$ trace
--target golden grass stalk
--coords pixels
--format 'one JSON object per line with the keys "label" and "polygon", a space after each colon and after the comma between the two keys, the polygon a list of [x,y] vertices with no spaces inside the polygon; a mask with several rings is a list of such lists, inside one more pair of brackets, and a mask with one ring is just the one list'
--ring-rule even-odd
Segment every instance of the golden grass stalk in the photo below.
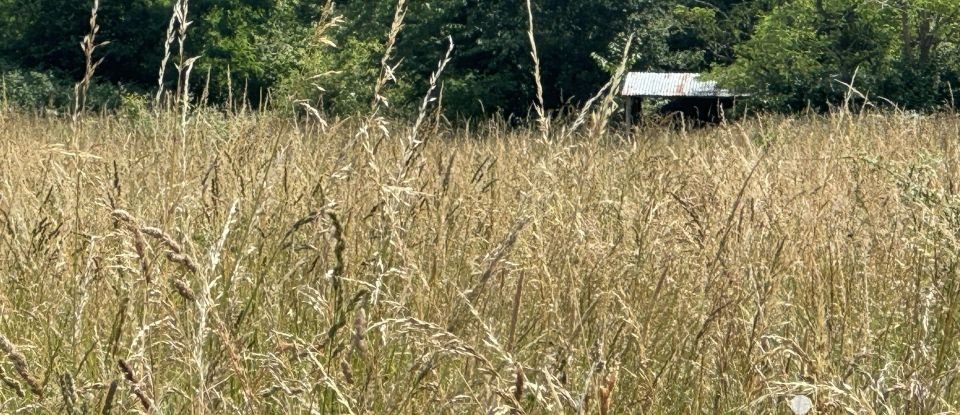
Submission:
{"label": "golden grass stalk", "polygon": [[398,0],[394,15],[384,48],[384,53],[381,59],[380,66],[380,73],[374,85],[370,114],[374,117],[382,106],[386,107],[390,105],[388,101],[383,95],[385,86],[390,82],[396,80],[395,71],[398,64],[394,65],[390,63],[392,59],[397,37],[402,29],[406,13],[406,0]]}
{"label": "golden grass stalk", "polygon": [[122,209],[116,209],[111,212],[111,216],[115,219],[121,222],[128,224],[135,224],[136,222],[135,218],[128,212]]}
{"label": "golden grass stalk", "polygon": [[514,352],[516,343],[516,334],[517,324],[520,318],[520,314],[524,281],[524,274],[521,272],[517,279],[513,300],[512,311],[510,315],[508,330],[508,336],[507,351]]}
{"label": "golden grass stalk", "polygon": [[597,113],[594,114],[591,135],[594,138],[599,138],[605,133],[610,120],[617,108],[615,100],[624,75],[626,72],[632,46],[634,36],[632,33],[625,44],[621,60],[609,84],[606,95],[599,108]]}
{"label": "golden grass stalk", "polygon": [[138,382],[135,377],[134,373],[126,361],[122,359],[118,359],[118,365],[124,377],[129,383],[133,384],[137,384]]}
{"label": "golden grass stalk", "polygon": [[519,405],[522,400],[524,393],[524,388],[526,379],[524,374],[523,367],[518,363],[515,368],[515,373],[514,395],[514,399],[517,403]]}
{"label": "golden grass stalk", "polygon": [[196,294],[187,285],[183,280],[176,278],[171,279],[171,284],[177,293],[185,300],[190,303],[193,303],[197,301]]}
{"label": "golden grass stalk", "polygon": [[180,76],[180,87],[181,95],[180,99],[181,105],[181,137],[186,137],[186,127],[188,122],[188,118],[191,108],[190,102],[191,98],[190,93],[190,77],[196,61],[203,56],[196,56],[187,59],[177,66]]}
{"label": "golden grass stalk", "polygon": [[84,36],[81,46],[85,59],[84,75],[80,82],[75,85],[75,101],[73,117],[75,122],[82,112],[86,111],[86,106],[87,96],[91,81],[96,69],[102,62],[104,58],[101,58],[95,62],[93,60],[93,55],[96,48],[109,44],[109,41],[96,43],[96,35],[99,31],[99,27],[97,23],[97,15],[99,7],[99,0],[93,0],[89,22],[89,33]]}
{"label": "golden grass stalk", "polygon": [[188,20],[189,6],[189,0],[176,0],[174,12],[178,23],[177,32],[178,54],[178,63],[175,65],[178,70],[178,78],[176,94],[178,100],[189,95],[185,91],[189,86],[185,81],[184,71],[192,67],[191,59],[186,56],[185,44],[187,37],[188,29],[192,22]]}
{"label": "golden grass stalk", "polygon": [[152,402],[141,389],[140,384],[132,369],[124,359],[118,359],[118,365],[124,377],[131,386],[131,391],[139,400],[144,410],[149,412],[152,407]]}
{"label": "golden grass stalk", "polygon": [[176,1],[173,5],[173,10],[169,21],[164,40],[163,56],[161,60],[158,77],[158,89],[154,101],[154,106],[157,111],[161,108],[161,102],[165,88],[164,82],[166,69],[171,55],[171,46],[176,38],[175,31],[178,21],[180,5],[180,1]]}
{"label": "golden grass stalk", "polygon": [[233,88],[232,71],[230,66],[228,63],[226,72],[227,82],[227,94],[226,109],[228,115],[234,116],[234,103]]}
{"label": "golden grass stalk", "polygon": [[367,322],[366,312],[363,308],[359,308],[356,312],[353,327],[353,332],[351,342],[353,352],[358,354],[361,356],[365,356],[368,350],[366,338]]}
{"label": "golden grass stalk", "polygon": [[535,107],[538,117],[538,125],[544,141],[549,137],[550,121],[546,114],[543,93],[543,89],[541,77],[540,62],[535,38],[533,9],[532,0],[527,0],[526,3],[528,22],[528,29],[527,33],[531,49],[531,56],[534,65],[533,72],[536,89],[536,97],[537,101]]}
{"label": "golden grass stalk", "polygon": [[113,404],[118,386],[118,380],[112,380],[108,388],[108,390],[105,396],[101,411],[101,415],[107,415],[111,413]]}
{"label": "golden grass stalk", "polygon": [[450,60],[454,47],[452,37],[448,37],[448,41],[449,45],[444,57],[438,64],[436,71],[431,74],[428,89],[422,100],[418,115],[409,135],[404,152],[403,161],[395,180],[398,184],[404,181],[409,170],[413,164],[420,156],[422,147],[428,142],[429,136],[425,138],[421,138],[419,133],[426,116],[429,104],[435,100],[432,96],[438,84],[440,77]]}
{"label": "golden grass stalk", "polygon": [[166,256],[168,260],[174,263],[178,264],[182,266],[188,271],[192,273],[198,273],[198,268],[192,258],[188,256],[183,254],[179,254],[172,252],[167,252]]}
{"label": "golden grass stalk", "polygon": [[23,398],[25,395],[22,386],[15,380],[7,376],[6,371],[0,366],[0,380],[8,387],[13,390],[18,397]]}
{"label": "golden grass stalk", "polygon": [[600,386],[598,393],[598,402],[600,415],[608,415],[609,413],[613,395],[617,380],[617,376],[616,372],[610,372]]}
{"label": "golden grass stalk", "polygon": [[42,387],[40,383],[29,371],[25,356],[17,350],[16,346],[9,341],[6,337],[0,334],[0,350],[6,354],[14,369],[20,377],[28,386],[31,392],[38,397],[43,397],[43,392]]}
{"label": "golden grass stalk", "polygon": [[462,327],[473,305],[477,303],[485,292],[490,280],[500,268],[501,264],[505,261],[507,255],[514,246],[520,233],[530,221],[526,218],[520,218],[512,227],[501,242],[485,254],[480,262],[483,266],[483,271],[478,273],[478,280],[464,294],[464,306],[459,306],[453,310],[446,330],[456,334]]}
{"label": "golden grass stalk", "polygon": [[64,372],[60,378],[61,395],[64,402],[64,406],[69,414],[75,413],[75,406],[77,402],[77,395],[73,379],[69,372]]}
{"label": "golden grass stalk", "polygon": [[130,226],[129,229],[133,236],[134,242],[134,247],[137,255],[141,273],[144,279],[148,285],[152,283],[152,277],[150,271],[147,253],[147,245],[144,237],[140,230],[134,226]]}
{"label": "golden grass stalk", "polygon": [[209,92],[210,88],[210,83],[212,70],[212,66],[208,66],[205,78],[204,86],[202,90],[200,100],[199,98],[198,108],[203,108],[208,107]]}
{"label": "golden grass stalk", "polygon": [[[319,18],[314,24],[313,36],[309,39],[311,46],[336,48],[337,46],[329,36],[331,32],[337,28],[345,21],[344,17],[335,13],[335,5],[332,0],[327,0]],[[329,124],[319,109],[315,107],[311,101],[307,99],[297,99],[292,101],[302,108],[320,124],[321,128],[325,130]],[[319,79],[329,74],[329,73],[314,74],[310,79],[313,80]],[[320,92],[325,90],[317,83],[313,83],[313,87]]]}
{"label": "golden grass stalk", "polygon": [[[132,229],[135,235],[142,233],[147,235],[161,242],[165,246],[170,250],[166,254],[166,258],[170,261],[182,266],[191,273],[196,273],[198,270],[196,263],[190,256],[184,253],[181,245],[169,234],[158,228],[154,227],[145,226],[138,229]],[[138,255],[140,250],[138,247]]]}
{"label": "golden grass stalk", "polygon": [[526,227],[529,222],[528,218],[522,218],[516,222],[500,243],[493,249],[486,254],[482,261],[485,265],[484,271],[479,275],[479,279],[475,286],[469,290],[469,296],[470,302],[475,302],[482,294],[482,290],[504,260],[506,256],[515,245],[521,231]]}
{"label": "golden grass stalk", "polygon": [[[0,75],[0,113],[5,113],[10,109],[8,92],[6,78],[6,73]],[[0,122],[2,122],[3,118],[4,117],[0,117]],[[3,123],[0,123],[1,127]]]}
{"label": "golden grass stalk", "polygon": [[159,228],[153,227],[145,227],[139,228],[142,233],[158,240],[175,254],[181,254],[183,250],[180,244],[171,236]]}
{"label": "golden grass stalk", "polygon": [[354,384],[354,378],[352,369],[349,363],[345,360],[341,360],[340,365],[341,373],[346,383],[352,385]]}
{"label": "golden grass stalk", "polygon": [[179,246],[173,238],[156,228],[139,226],[139,221],[128,212],[122,209],[116,209],[111,212],[111,217],[119,223],[123,224],[133,237],[134,248],[137,255],[141,274],[148,285],[152,283],[152,276],[150,270],[147,250],[148,246],[144,237],[144,233],[160,240],[172,250],[180,250]]}

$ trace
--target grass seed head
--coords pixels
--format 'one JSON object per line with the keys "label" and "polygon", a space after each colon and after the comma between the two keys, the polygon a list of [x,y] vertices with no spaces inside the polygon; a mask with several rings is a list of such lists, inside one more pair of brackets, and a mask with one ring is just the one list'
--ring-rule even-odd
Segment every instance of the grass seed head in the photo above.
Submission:
{"label": "grass seed head", "polygon": [[352,347],[354,352],[364,356],[367,352],[366,333],[367,328],[366,323],[366,313],[363,308],[359,308],[357,312],[354,320],[352,340]]}
{"label": "grass seed head", "polygon": [[192,273],[197,273],[198,269],[194,261],[190,257],[185,255],[172,252],[167,252],[167,259],[182,266]]}
{"label": "grass seed head", "polygon": [[612,402],[612,395],[616,384],[617,378],[616,372],[611,372],[605,378],[598,392],[599,409],[600,415],[607,415]]}
{"label": "grass seed head", "polygon": [[518,363],[515,369],[514,398],[518,404],[521,402],[523,396],[525,383],[525,375],[522,366]]}
{"label": "grass seed head", "polygon": [[116,209],[111,212],[111,216],[118,221],[123,222],[128,224],[132,224],[137,223],[135,219],[131,214],[126,211],[122,209]]}
{"label": "grass seed head", "polygon": [[340,365],[341,372],[345,381],[349,384],[354,384],[354,379],[351,366],[346,360],[341,360]]}
{"label": "grass seed head", "polygon": [[196,302],[196,296],[194,292],[189,288],[185,282],[180,279],[175,278],[171,280],[171,283],[176,292],[185,300],[191,303]]}
{"label": "grass seed head", "polygon": [[136,379],[132,370],[125,360],[121,359],[118,359],[118,365],[125,379],[132,384],[137,384],[138,382]]}
{"label": "grass seed head", "polygon": [[8,359],[11,363],[18,374],[28,386],[31,392],[35,395],[42,397],[43,393],[42,388],[39,381],[29,372],[26,359],[6,337],[0,334],[0,350],[7,354]]}
{"label": "grass seed head", "polygon": [[77,400],[77,396],[73,379],[69,372],[65,372],[61,375],[60,380],[61,392],[64,403],[68,413],[74,413],[74,408]]}
{"label": "grass seed head", "polygon": [[16,380],[11,378],[7,376],[6,372],[0,366],[0,379],[4,384],[15,392],[18,397],[23,398],[25,395],[21,385]]}
{"label": "grass seed head", "polygon": [[166,246],[173,252],[177,254],[181,254],[183,250],[180,244],[170,235],[158,228],[152,227],[141,227],[141,232],[158,240]]}

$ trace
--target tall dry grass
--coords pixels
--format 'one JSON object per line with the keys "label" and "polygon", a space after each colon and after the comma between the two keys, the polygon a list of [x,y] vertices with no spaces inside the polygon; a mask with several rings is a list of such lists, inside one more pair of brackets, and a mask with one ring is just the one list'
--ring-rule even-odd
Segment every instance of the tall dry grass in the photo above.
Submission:
{"label": "tall dry grass", "polygon": [[539,129],[517,130],[493,122],[462,129],[434,129],[409,158],[413,125],[369,129],[357,140],[363,120],[330,121],[326,128],[297,126],[293,120],[263,115],[225,118],[200,111],[180,142],[177,115],[139,120],[89,116],[80,130],[61,120],[13,114],[0,115],[0,308],[0,413],[526,413],[790,413],[786,403],[797,394],[812,398],[816,413],[956,413],[960,317],[958,157],[956,117],[765,118],[696,131],[641,130],[637,137],[577,135],[566,139],[540,140]]}
{"label": "tall dry grass", "polygon": [[96,41],[96,36],[99,31],[99,27],[97,23],[97,19],[99,7],[99,0],[93,0],[89,22],[89,32],[84,37],[80,45],[85,58],[84,77],[74,86],[74,106],[72,115],[75,122],[87,108],[87,96],[92,79],[96,70],[103,61],[104,57],[94,62],[93,54],[97,48],[108,45],[109,41],[98,43]]}

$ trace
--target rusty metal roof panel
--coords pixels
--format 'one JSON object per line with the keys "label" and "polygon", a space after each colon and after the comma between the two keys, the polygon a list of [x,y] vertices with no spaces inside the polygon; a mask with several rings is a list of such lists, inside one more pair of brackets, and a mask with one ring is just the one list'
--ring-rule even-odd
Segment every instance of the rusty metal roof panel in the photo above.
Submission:
{"label": "rusty metal roof panel", "polygon": [[631,72],[626,75],[621,93],[624,96],[676,97],[733,97],[737,95],[726,89],[718,88],[716,81],[710,81],[700,80],[700,74],[694,73],[664,73],[642,72]]}

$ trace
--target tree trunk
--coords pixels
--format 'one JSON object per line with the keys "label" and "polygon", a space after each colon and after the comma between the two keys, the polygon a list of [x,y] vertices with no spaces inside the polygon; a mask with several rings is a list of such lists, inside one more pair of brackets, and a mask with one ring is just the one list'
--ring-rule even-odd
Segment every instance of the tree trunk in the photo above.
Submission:
{"label": "tree trunk", "polygon": [[917,38],[919,53],[917,62],[921,67],[925,67],[931,63],[931,58],[933,50],[936,45],[936,34],[931,30],[933,17],[929,11],[923,10],[919,12],[918,19]]}
{"label": "tree trunk", "polygon": [[903,0],[900,5],[901,25],[901,61],[907,64],[911,64],[914,60],[913,39],[913,31],[910,23],[910,6]]}

